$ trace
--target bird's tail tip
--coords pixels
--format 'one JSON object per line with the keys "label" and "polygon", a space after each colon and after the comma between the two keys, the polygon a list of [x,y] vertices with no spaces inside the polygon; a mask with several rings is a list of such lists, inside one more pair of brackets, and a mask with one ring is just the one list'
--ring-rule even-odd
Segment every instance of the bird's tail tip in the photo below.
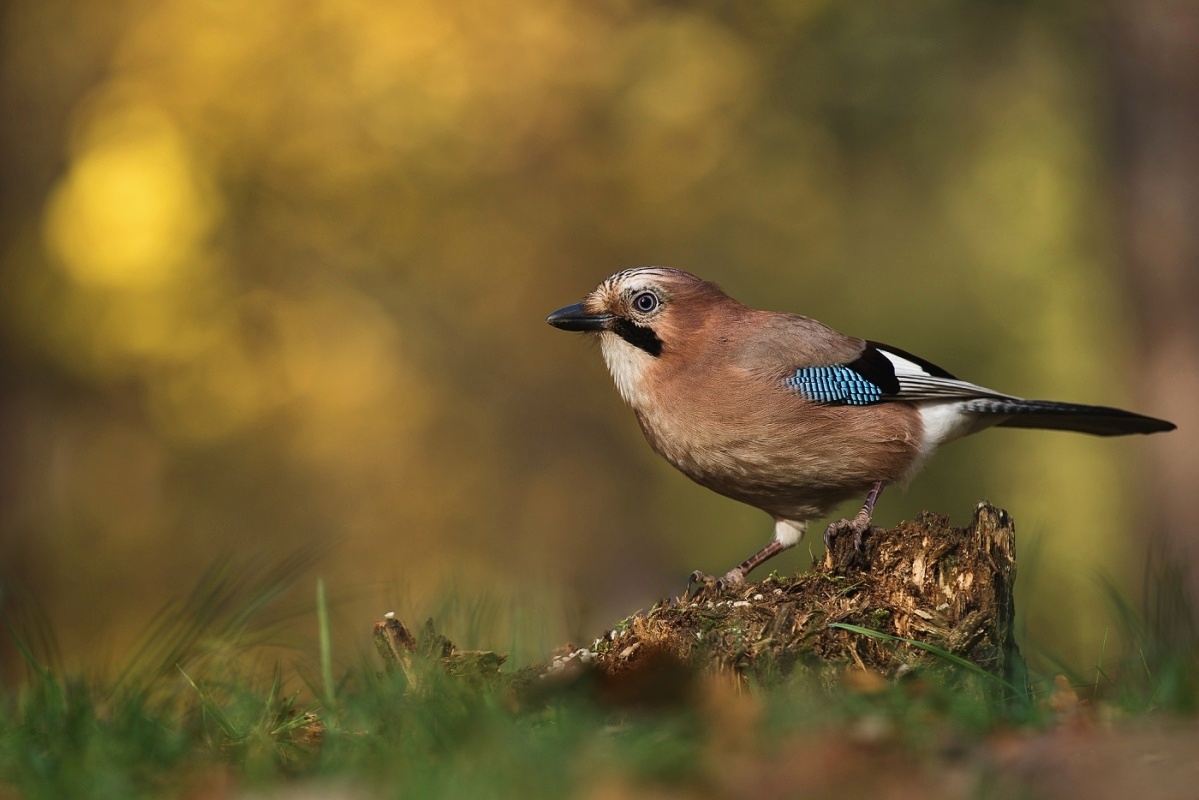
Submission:
{"label": "bird's tail tip", "polygon": [[969,409],[978,413],[1003,415],[1009,417],[997,425],[1004,427],[1064,430],[1103,436],[1161,433],[1175,430],[1177,426],[1169,421],[1115,408],[1049,401],[997,398],[984,398],[969,402]]}

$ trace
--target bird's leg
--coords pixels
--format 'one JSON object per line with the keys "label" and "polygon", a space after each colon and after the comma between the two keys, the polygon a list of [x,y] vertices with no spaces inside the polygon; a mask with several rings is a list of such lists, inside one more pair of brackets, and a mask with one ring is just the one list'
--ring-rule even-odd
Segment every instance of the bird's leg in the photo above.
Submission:
{"label": "bird's leg", "polygon": [[775,538],[764,547],[737,566],[732,569],[718,582],[727,585],[735,585],[743,583],[746,575],[761,564],[784,550],[785,546]]}
{"label": "bird's leg", "polygon": [[688,583],[688,593],[697,584],[701,584],[701,589],[710,585],[719,590],[729,586],[735,586],[744,583],[747,574],[761,564],[786,549],[785,545],[775,539],[743,562],[732,569],[721,578],[714,580],[709,576],[698,570],[690,575]]}
{"label": "bird's leg", "polygon": [[860,554],[863,550],[863,536],[870,528],[875,505],[886,483],[885,481],[877,481],[872,486],[862,507],[852,520],[842,519],[829,525],[824,534],[824,541],[827,548],[831,548],[831,542],[834,536],[847,529],[853,533],[854,548]]}

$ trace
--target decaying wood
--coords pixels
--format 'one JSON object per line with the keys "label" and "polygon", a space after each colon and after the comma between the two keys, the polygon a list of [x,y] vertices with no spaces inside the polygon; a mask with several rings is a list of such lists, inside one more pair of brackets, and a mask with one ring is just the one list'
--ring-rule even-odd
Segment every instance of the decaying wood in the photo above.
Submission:
{"label": "decaying wood", "polygon": [[498,679],[499,670],[508,656],[490,651],[460,650],[449,640],[435,631],[432,620],[427,621],[420,637],[416,637],[393,613],[388,613],[383,620],[376,623],[373,630],[373,641],[389,672],[399,671],[403,673],[410,687],[420,687],[421,674],[414,661],[414,657],[437,661],[445,672],[452,675]]}
{"label": "decaying wood", "polygon": [[[664,601],[623,621],[585,648],[565,648],[550,666],[531,670],[539,676],[586,674],[613,681],[665,662],[770,678],[807,670],[833,681],[854,667],[892,678],[916,667],[943,661],[943,657],[907,643],[832,627],[830,623],[843,623],[921,642],[965,659],[1015,685],[1023,682],[1023,665],[1013,637],[1015,563],[1013,522],[1005,511],[980,502],[968,528],[951,527],[946,517],[926,512],[891,529],[873,531],[858,554],[849,535],[835,539],[825,560],[809,572],[789,579],[772,574],[762,580],[718,591],[708,588],[695,597]],[[395,619],[376,625],[376,640],[388,665],[404,667],[408,653],[417,649],[416,640]],[[397,633],[399,644],[388,643],[387,628],[398,625],[407,638]]]}

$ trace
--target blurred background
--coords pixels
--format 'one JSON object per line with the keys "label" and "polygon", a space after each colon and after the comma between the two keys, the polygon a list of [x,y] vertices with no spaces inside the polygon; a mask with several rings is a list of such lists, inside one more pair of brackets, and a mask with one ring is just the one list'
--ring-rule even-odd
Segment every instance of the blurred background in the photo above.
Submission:
{"label": "blurred background", "polygon": [[[907,492],[887,492],[877,519],[884,525],[932,508],[965,525],[980,497],[1009,508],[1018,523],[1025,650],[1084,668],[1102,659],[1113,624],[1104,579],[1137,601],[1151,552],[1187,565],[1199,557],[1189,503],[1197,456],[1199,248],[1199,38],[1190,4],[1165,2],[764,3],[355,0],[231,3],[226,0],[8,0],[2,10],[0,164],[0,602],[8,615],[39,614],[68,664],[101,668],[119,659],[164,602],[179,597],[218,559],[266,564],[307,553],[300,598],[323,576],[335,601],[340,652],[365,647],[370,623],[392,608],[405,618],[431,613],[447,594],[489,609],[502,629],[534,629],[544,646],[591,638],[616,619],[683,589],[690,570],[724,571],[769,540],[770,519],[691,484],[650,452],[588,341],[547,328],[543,318],[621,267],[661,263],[701,274],[749,304],[812,315],[846,332],[907,348],[970,380],[1021,395],[1132,407],[1180,423],[1174,434],[1113,440],[1027,431],[994,431],[944,449]],[[821,547],[817,536],[771,565],[800,570]],[[315,638],[314,616],[294,617],[296,636]],[[2,637],[0,667],[14,675],[13,643]]]}

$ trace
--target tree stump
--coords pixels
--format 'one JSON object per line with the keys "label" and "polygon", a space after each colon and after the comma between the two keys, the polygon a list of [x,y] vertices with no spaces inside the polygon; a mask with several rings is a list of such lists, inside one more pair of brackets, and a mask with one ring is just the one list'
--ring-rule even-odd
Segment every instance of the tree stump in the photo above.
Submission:
{"label": "tree stump", "polygon": [[[707,668],[766,678],[804,671],[816,673],[826,683],[836,682],[853,667],[892,679],[914,668],[946,661],[945,653],[965,660],[1019,688],[1024,686],[1024,666],[1013,637],[1015,564],[1013,523],[1006,512],[982,501],[967,528],[951,527],[947,517],[928,512],[888,530],[877,529],[864,539],[863,552],[857,552],[849,535],[835,539],[823,562],[807,573],[788,578],[772,574],[762,580],[720,590],[705,589],[696,597],[667,600],[623,620],[588,647],[565,647],[549,666],[522,671],[523,678],[588,674],[610,685],[626,684],[640,674],[660,675],[662,664],[673,665],[665,674],[677,673],[676,667]],[[837,622],[871,630],[873,635],[836,626]],[[376,637],[386,636],[386,627],[376,627]],[[387,661],[389,647],[379,646]]]}

